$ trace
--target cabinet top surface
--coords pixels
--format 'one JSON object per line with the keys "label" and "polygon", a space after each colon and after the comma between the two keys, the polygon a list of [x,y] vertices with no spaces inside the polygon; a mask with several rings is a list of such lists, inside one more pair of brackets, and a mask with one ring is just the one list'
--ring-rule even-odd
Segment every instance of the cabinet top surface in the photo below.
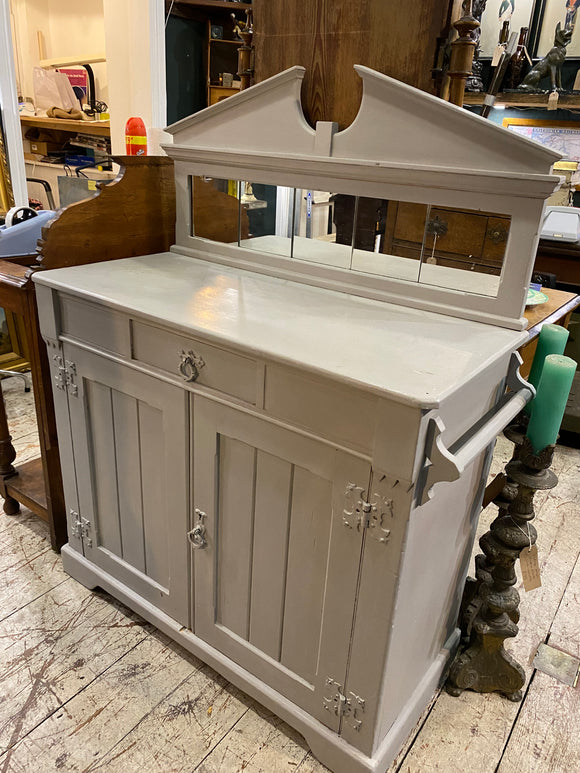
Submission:
{"label": "cabinet top surface", "polygon": [[474,376],[483,376],[491,364],[526,341],[527,334],[311,286],[202,261],[176,253],[164,253],[35,273],[35,282],[185,332],[356,385],[404,403],[431,408]]}

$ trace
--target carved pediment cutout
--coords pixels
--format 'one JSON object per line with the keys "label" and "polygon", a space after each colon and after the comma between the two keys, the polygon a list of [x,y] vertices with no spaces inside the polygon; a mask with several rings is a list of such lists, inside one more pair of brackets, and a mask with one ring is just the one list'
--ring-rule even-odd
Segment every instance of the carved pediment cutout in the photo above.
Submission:
{"label": "carved pediment cutout", "polygon": [[215,149],[249,151],[268,153],[289,153],[309,156],[313,153],[315,132],[307,123],[302,110],[300,95],[305,67],[295,66],[211,106],[168,127],[166,131],[174,136],[174,144],[179,145],[190,145]]}
{"label": "carved pediment cutout", "polygon": [[[350,126],[332,137],[331,146],[316,141],[316,132],[305,121],[299,93],[306,69],[296,66],[203,110],[168,127],[176,146],[206,148],[216,151],[236,151],[281,157],[298,156],[305,158],[328,157],[328,150],[334,159],[421,167],[454,170],[477,174],[493,173],[507,177],[518,175],[546,175],[554,162],[561,158],[560,154],[494,124],[454,105],[364,66],[354,65],[363,82],[363,96],[357,117]],[[171,145],[166,150],[171,155]]]}
{"label": "carved pediment cutout", "polygon": [[561,154],[511,132],[452,104],[361,65],[354,65],[363,82],[363,96],[358,113],[352,125],[333,137],[333,158],[356,158],[397,164],[472,170],[479,172],[500,172],[508,176],[512,174],[546,174],[552,164],[561,158]]}

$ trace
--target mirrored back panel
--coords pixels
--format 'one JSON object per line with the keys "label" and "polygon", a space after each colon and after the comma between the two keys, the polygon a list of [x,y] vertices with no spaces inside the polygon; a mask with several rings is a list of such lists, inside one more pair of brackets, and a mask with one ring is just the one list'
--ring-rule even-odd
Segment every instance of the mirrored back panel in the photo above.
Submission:
{"label": "mirrored back panel", "polygon": [[235,245],[250,250],[304,262],[319,264],[368,275],[385,277],[492,297],[497,296],[510,230],[510,215],[359,196],[341,193],[262,184],[252,181],[225,180],[190,176],[191,208],[191,235]]}

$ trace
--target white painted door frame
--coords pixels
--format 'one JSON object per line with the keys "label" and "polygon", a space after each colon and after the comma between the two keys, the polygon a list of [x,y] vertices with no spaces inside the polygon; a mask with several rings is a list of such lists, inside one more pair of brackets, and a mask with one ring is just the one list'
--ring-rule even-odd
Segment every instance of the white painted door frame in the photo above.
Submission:
{"label": "white painted door frame", "polygon": [[10,14],[10,0],[0,0],[0,101],[5,135],[6,147],[15,203],[20,206],[28,204],[28,198],[21,129],[16,84]]}
{"label": "white painted door frame", "polygon": [[[18,100],[11,28],[10,0],[0,0],[0,98],[11,177],[15,200],[17,205],[27,205],[28,197],[21,128],[18,107]],[[171,141],[171,137],[160,132],[166,125],[165,44],[165,17],[163,0],[148,0],[149,18],[149,41],[151,76],[151,103],[152,125],[157,130],[155,138],[157,145],[155,152],[159,152],[158,145],[159,141]]]}
{"label": "white painted door frame", "polygon": [[[163,128],[167,125],[167,114],[165,48],[165,5],[164,0],[149,0],[149,8],[150,20],[149,24],[150,34],[151,90],[151,109],[154,127]],[[171,141],[167,134],[164,141]]]}

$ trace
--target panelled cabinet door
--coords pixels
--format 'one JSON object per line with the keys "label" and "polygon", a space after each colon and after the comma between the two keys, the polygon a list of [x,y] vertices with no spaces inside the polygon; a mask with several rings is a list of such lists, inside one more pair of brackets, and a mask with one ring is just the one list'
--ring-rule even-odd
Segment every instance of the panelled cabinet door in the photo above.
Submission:
{"label": "panelled cabinet door", "polygon": [[195,633],[263,681],[337,732],[340,724],[338,696],[345,684],[363,534],[344,517],[349,485],[369,486],[370,464],[343,451],[229,407],[194,396],[194,501],[201,534],[193,553],[195,572]]}
{"label": "panelled cabinet door", "polygon": [[187,395],[181,389],[72,345],[64,344],[64,357],[73,364],[78,394],[69,394],[69,409],[76,465],[80,523],[83,533],[83,551],[87,558],[185,626],[189,624],[187,527],[188,523],[188,433],[189,417]]}

